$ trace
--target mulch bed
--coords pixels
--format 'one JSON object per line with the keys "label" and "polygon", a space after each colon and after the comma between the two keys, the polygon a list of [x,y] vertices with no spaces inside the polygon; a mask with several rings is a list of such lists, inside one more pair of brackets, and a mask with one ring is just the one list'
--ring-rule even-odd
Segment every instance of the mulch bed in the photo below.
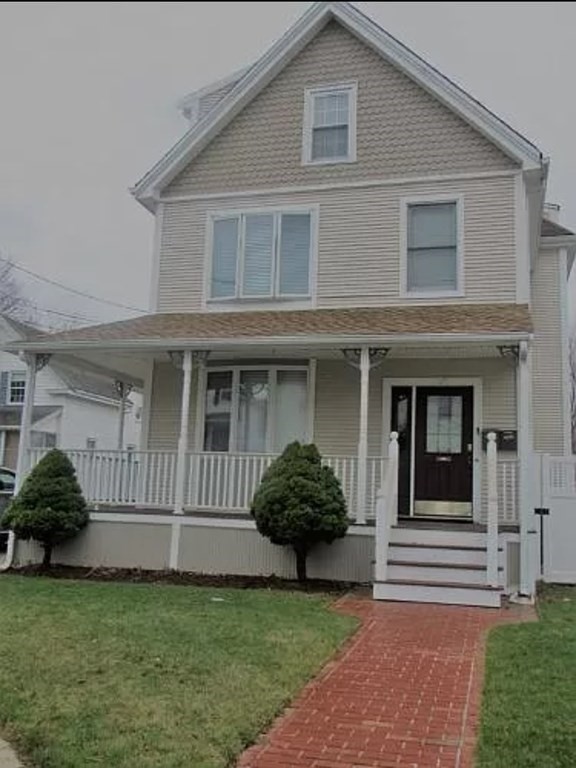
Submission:
{"label": "mulch bed", "polygon": [[282,579],[278,577],[221,575],[212,575],[175,571],[156,571],[137,569],[99,567],[95,568],[55,565],[48,569],[44,569],[36,564],[12,569],[9,573],[23,576],[96,581],[101,582],[113,582],[159,584],[190,586],[219,587],[242,589],[266,589],[300,591],[318,593],[343,594],[358,587],[358,584],[309,579],[304,585],[296,581]]}

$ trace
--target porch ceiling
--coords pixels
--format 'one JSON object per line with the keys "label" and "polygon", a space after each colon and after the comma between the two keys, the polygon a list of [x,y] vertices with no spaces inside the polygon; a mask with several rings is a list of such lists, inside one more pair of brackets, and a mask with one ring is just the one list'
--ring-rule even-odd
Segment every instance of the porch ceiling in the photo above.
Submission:
{"label": "porch ceiling", "polygon": [[156,352],[177,349],[222,350],[277,349],[325,349],[366,345],[374,346],[423,347],[475,343],[490,346],[528,338],[533,330],[528,306],[512,304],[450,304],[444,305],[343,309],[153,314],[130,320],[47,335],[15,343],[11,349],[70,354],[106,351],[106,363],[110,366],[110,352],[125,357],[131,353]]}

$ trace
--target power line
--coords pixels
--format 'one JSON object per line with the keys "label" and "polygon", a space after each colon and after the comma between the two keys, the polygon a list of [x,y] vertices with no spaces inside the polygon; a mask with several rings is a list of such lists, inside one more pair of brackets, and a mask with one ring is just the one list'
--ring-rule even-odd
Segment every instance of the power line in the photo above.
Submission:
{"label": "power line", "polygon": [[35,272],[18,264],[11,260],[0,256],[0,260],[11,265],[15,269],[31,276],[45,282],[82,297],[127,310],[146,313],[146,310],[117,302],[101,298],[80,290],[67,286],[59,282]]}

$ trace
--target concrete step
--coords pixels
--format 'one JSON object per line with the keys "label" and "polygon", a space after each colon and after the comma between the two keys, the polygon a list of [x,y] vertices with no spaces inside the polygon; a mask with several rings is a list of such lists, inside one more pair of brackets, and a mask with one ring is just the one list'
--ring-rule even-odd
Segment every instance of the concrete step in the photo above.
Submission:
{"label": "concrete step", "polygon": [[501,604],[502,589],[478,585],[448,582],[441,582],[433,583],[425,581],[403,580],[389,580],[382,582],[375,582],[373,586],[373,599],[378,600],[384,600],[406,602],[448,604],[446,605],[462,605],[492,608],[499,608]]}
{"label": "concrete step", "polygon": [[389,559],[413,562],[423,562],[432,563],[439,562],[451,564],[481,565],[485,566],[487,561],[486,550],[484,546],[468,546],[433,544],[417,544],[405,542],[392,542],[389,547]]}
{"label": "concrete step", "polygon": [[486,567],[482,565],[465,564],[445,562],[420,562],[391,559],[388,562],[388,576],[390,580],[422,581],[429,582],[475,584],[482,586],[486,585]]}
{"label": "concrete step", "polygon": [[401,527],[393,526],[391,530],[391,543],[396,544],[412,544],[418,546],[429,544],[438,546],[477,547],[486,548],[486,533],[468,530],[464,528],[462,530],[452,529],[434,529]]}

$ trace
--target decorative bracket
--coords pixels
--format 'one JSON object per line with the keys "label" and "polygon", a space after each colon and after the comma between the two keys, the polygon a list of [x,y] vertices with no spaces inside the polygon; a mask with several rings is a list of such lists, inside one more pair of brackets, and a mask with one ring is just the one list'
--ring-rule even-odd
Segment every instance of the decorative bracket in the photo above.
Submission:
{"label": "decorative bracket", "polygon": [[184,355],[183,351],[168,351],[169,358],[174,367],[181,369],[183,365],[183,359]]}
{"label": "decorative bracket", "polygon": [[506,359],[510,359],[517,363],[520,357],[520,349],[519,345],[499,345],[498,349],[501,356]]}
{"label": "decorative bracket", "polygon": [[36,372],[41,371],[49,362],[52,354],[48,353],[35,354],[35,368]]}
{"label": "decorative bracket", "polygon": [[[370,368],[373,369],[380,365],[388,355],[390,351],[390,348],[370,348],[369,350]],[[360,368],[361,349],[357,348],[353,349],[342,349],[341,351],[347,363],[355,368]]]}
{"label": "decorative bracket", "polygon": [[133,384],[117,379],[114,383],[115,389],[120,398],[124,400],[130,395],[133,389]]}
{"label": "decorative bracket", "polygon": [[[195,350],[191,352],[192,365],[205,363],[211,352],[204,350]],[[181,351],[169,351],[168,354],[173,365],[177,368],[182,369],[184,361],[184,352],[180,350]]]}
{"label": "decorative bracket", "polygon": [[197,365],[205,363],[209,357],[211,351],[205,350],[197,350],[192,352],[192,361],[193,365],[197,364]]}

